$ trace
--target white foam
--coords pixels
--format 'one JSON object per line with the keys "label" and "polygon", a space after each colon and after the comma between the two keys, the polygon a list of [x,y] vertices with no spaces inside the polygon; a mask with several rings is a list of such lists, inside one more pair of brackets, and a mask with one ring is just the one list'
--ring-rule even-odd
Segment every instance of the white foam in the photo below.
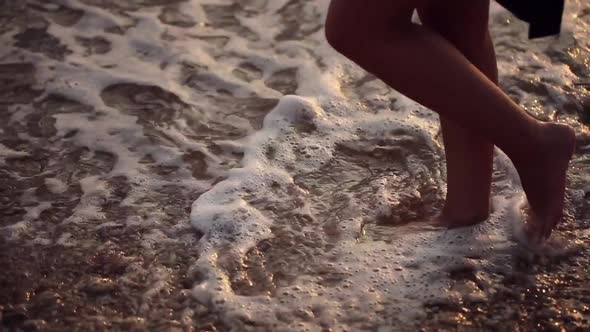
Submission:
{"label": "white foam", "polygon": [[[206,271],[207,280],[194,288],[194,296],[205,303],[222,303],[221,308],[231,322],[233,315],[275,322],[275,307],[279,302],[284,312],[292,312],[310,305],[324,314],[310,317],[308,322],[295,321],[289,328],[313,328],[324,324],[335,326],[341,317],[348,317],[356,312],[362,312],[365,320],[377,319],[374,308],[385,306],[387,311],[403,310],[408,321],[420,315],[423,302],[438,297],[446,297],[448,293],[448,281],[439,270],[465,264],[465,257],[476,242],[479,249],[509,245],[509,227],[500,223],[509,205],[500,199],[496,204],[496,210],[490,222],[472,229],[446,231],[410,232],[395,240],[395,244],[368,241],[359,243],[358,232],[361,222],[360,216],[348,219],[339,226],[342,236],[330,256],[314,258],[327,264],[336,257],[339,271],[349,271],[346,283],[335,289],[320,287],[320,279],[301,275],[293,287],[299,289],[269,300],[266,296],[246,297],[235,295],[225,273],[217,267],[217,247],[229,245],[241,255],[260,240],[271,235],[269,230],[272,220],[240,198],[247,193],[256,197],[272,198],[268,188],[270,182],[291,183],[292,173],[285,171],[291,166],[300,171],[317,170],[322,164],[333,156],[336,143],[358,139],[356,133],[358,128],[376,134],[397,128],[416,128],[416,135],[422,135],[435,150],[438,146],[433,139],[433,131],[420,124],[430,121],[409,116],[381,113],[370,115],[360,113],[353,108],[322,109],[321,102],[287,95],[265,119],[264,128],[247,138],[243,147],[244,155],[242,168],[230,171],[230,177],[199,198],[193,206],[192,217],[193,225],[206,236],[200,241],[205,255],[201,256],[197,264],[199,271]],[[312,146],[321,146],[313,156],[313,161],[298,161],[289,140]],[[386,191],[388,179],[384,179],[376,198],[395,205],[398,193]],[[293,129],[300,122],[312,121],[317,131],[304,136]],[[282,156],[271,161],[266,158],[262,150],[271,143]],[[302,189],[301,194],[304,200],[310,200],[310,193]],[[306,210],[313,218],[315,210],[308,206]],[[310,302],[310,295],[322,293]],[[404,248],[399,253],[392,248]],[[484,255],[484,259],[494,259]]]}
{"label": "white foam", "polygon": [[64,193],[67,189],[67,185],[57,178],[45,178],[45,184],[48,189],[51,193],[58,194]]}
{"label": "white foam", "polygon": [[17,158],[27,156],[30,154],[25,151],[19,151],[13,150],[1,144],[0,145],[0,164],[4,163],[6,158]]}

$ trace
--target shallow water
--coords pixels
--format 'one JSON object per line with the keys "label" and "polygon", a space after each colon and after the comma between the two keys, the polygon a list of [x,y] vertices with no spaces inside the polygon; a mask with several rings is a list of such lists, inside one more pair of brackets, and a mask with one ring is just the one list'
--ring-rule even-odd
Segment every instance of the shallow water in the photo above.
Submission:
{"label": "shallow water", "polygon": [[590,11],[585,0],[569,1],[562,36],[533,42],[526,40],[526,27],[503,11],[494,12],[491,27],[498,55],[502,88],[536,118],[569,123],[577,132],[577,149],[568,178],[567,217],[548,247],[531,249],[519,242],[521,189],[514,169],[500,151],[495,159],[493,213],[486,222],[466,229],[442,230],[421,224],[439,212],[445,192],[444,154],[436,115],[405,98],[333,51],[322,37],[327,1],[223,1],[97,0],[31,1],[0,1],[0,34],[4,46],[0,51],[0,265],[0,325],[7,330],[95,329],[102,330],[361,330],[470,329],[552,330],[587,328],[590,311],[586,246],[589,240],[589,137]]}

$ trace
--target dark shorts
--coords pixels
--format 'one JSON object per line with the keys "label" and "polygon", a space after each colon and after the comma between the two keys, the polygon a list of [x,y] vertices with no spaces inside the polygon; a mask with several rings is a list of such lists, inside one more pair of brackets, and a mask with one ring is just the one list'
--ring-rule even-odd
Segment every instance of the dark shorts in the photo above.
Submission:
{"label": "dark shorts", "polygon": [[529,38],[531,39],[555,35],[560,33],[565,0],[495,0],[501,5],[520,19],[530,24],[529,29]]}

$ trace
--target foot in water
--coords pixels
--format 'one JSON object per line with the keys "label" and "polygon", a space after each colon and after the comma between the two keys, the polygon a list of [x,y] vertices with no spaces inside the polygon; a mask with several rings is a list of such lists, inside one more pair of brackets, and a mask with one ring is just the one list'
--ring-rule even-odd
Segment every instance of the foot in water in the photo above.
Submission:
{"label": "foot in water", "polygon": [[[563,214],[566,176],[569,163],[575,148],[575,133],[573,129],[566,125],[551,123],[545,123],[540,128],[537,141],[534,145],[536,150],[531,150],[526,156],[512,159],[518,172],[529,203],[528,219],[526,227],[526,231],[531,238],[546,239],[561,219]],[[448,228],[452,228],[472,226],[486,220],[489,215],[489,211],[483,208],[474,209],[470,207],[458,210],[445,206],[440,216],[435,219],[435,223]]]}
{"label": "foot in water", "polygon": [[513,160],[520,177],[530,208],[530,217],[525,228],[530,238],[545,239],[549,237],[552,231],[561,220],[563,215],[566,178],[567,169],[575,148],[575,133],[573,129],[566,125],[551,123],[546,123],[541,127],[536,147],[530,154],[517,161]]}

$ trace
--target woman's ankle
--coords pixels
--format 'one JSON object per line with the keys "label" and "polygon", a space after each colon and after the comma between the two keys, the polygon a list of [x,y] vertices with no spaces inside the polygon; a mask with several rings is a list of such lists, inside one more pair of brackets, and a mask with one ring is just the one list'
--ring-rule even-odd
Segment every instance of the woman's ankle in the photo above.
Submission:
{"label": "woman's ankle", "polygon": [[472,204],[472,202],[462,201],[464,202],[446,202],[440,215],[440,218],[450,227],[454,225],[457,227],[472,225],[486,220],[489,216],[491,209],[490,199],[489,198],[486,202],[478,204]]}

